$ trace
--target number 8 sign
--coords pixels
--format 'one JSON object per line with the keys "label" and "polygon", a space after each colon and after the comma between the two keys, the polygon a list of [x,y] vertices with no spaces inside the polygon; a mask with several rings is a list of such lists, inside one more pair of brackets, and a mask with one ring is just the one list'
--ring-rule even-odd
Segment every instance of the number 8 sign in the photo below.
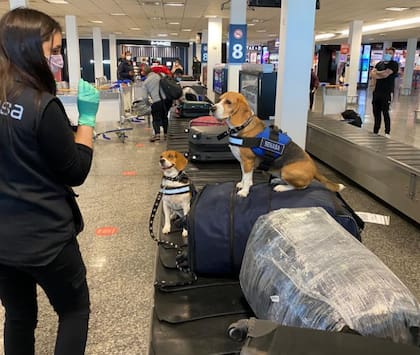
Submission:
{"label": "number 8 sign", "polygon": [[247,28],[245,24],[230,24],[229,29],[229,63],[235,63],[240,64],[245,62],[246,49],[247,33]]}

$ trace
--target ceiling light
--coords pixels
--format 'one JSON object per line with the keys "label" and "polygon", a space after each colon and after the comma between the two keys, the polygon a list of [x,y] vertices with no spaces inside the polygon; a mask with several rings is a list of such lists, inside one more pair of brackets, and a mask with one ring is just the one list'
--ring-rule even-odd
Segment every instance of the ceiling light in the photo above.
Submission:
{"label": "ceiling light", "polygon": [[166,37],[169,35],[166,33],[160,33],[156,35],[159,37]]}
{"label": "ceiling light", "polygon": [[364,32],[368,32],[385,29],[405,26],[419,24],[420,22],[420,17],[413,17],[415,18],[410,18],[392,21],[391,21],[384,23],[369,25],[363,26],[362,30],[363,34]]}
{"label": "ceiling light", "polygon": [[118,35],[122,34],[122,32],[114,32],[114,34]]}
{"label": "ceiling light", "polygon": [[181,23],[177,22],[170,22],[167,24],[172,25],[178,25]]}
{"label": "ceiling light", "polygon": [[182,31],[187,32],[193,31],[190,29],[182,29]]}
{"label": "ceiling light", "polygon": [[335,34],[333,33],[322,33],[324,34],[319,34],[315,36],[315,40],[324,40],[329,39],[335,37]]}
{"label": "ceiling light", "polygon": [[275,37],[278,35],[276,34],[268,34],[269,37]]}
{"label": "ceiling light", "polygon": [[259,29],[261,30],[256,30],[257,33],[262,33],[267,31],[264,29]]}
{"label": "ceiling light", "polygon": [[169,34],[173,36],[178,36],[178,33],[174,32],[173,32]]}
{"label": "ceiling light", "polygon": [[385,10],[390,11],[400,12],[410,9],[407,7],[388,7],[386,8],[385,9]]}
{"label": "ceiling light", "polygon": [[101,20],[90,20],[91,23],[100,24],[104,22]]}
{"label": "ceiling light", "polygon": [[129,29],[132,30],[134,30],[137,31],[141,29],[137,27],[133,27]]}
{"label": "ceiling light", "polygon": [[254,23],[251,23],[247,24],[247,26],[255,26],[255,24]]}
{"label": "ceiling light", "polygon": [[112,16],[128,16],[124,13],[111,13]]}
{"label": "ceiling light", "polygon": [[159,6],[162,4],[158,1],[144,1],[143,0],[142,5],[157,6]]}
{"label": "ceiling light", "polygon": [[53,4],[68,4],[68,1],[64,0],[44,0],[47,2]]}
{"label": "ceiling light", "polygon": [[165,6],[179,7],[183,7],[184,5],[184,3],[181,3],[172,2],[168,3],[164,3]]}
{"label": "ceiling light", "polygon": [[163,18],[159,17],[152,17],[151,20],[160,20]]}

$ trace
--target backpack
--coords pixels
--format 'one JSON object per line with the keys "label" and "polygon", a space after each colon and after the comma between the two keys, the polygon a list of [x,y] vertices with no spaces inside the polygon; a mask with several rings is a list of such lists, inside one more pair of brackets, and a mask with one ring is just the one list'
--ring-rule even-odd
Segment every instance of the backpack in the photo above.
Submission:
{"label": "backpack", "polygon": [[361,118],[359,114],[353,110],[345,110],[345,111],[341,113],[341,115],[346,122],[350,124],[358,127],[362,127],[362,122]]}
{"label": "backpack", "polygon": [[165,95],[167,99],[172,100],[176,100],[180,98],[183,94],[183,92],[181,86],[173,79],[169,77],[165,76],[161,76],[160,83],[159,82],[160,87],[160,91],[161,89]]}

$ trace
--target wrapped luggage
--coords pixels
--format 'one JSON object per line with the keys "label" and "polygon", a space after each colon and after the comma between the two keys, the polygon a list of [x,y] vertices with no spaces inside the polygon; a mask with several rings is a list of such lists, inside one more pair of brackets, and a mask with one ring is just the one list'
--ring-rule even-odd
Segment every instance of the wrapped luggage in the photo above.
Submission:
{"label": "wrapped luggage", "polygon": [[405,285],[370,251],[358,242],[323,209],[315,208],[281,209],[260,217],[254,225],[248,241],[240,274],[240,281],[245,297],[258,318],[271,320],[283,325],[334,331],[339,331],[347,327],[365,336],[373,336],[391,339],[395,342],[418,345],[420,321],[420,305]]}

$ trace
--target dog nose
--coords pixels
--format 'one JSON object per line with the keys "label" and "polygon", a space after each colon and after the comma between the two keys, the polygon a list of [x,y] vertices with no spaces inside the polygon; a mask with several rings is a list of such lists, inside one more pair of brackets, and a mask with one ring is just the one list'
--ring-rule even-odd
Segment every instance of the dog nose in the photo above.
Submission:
{"label": "dog nose", "polygon": [[217,109],[216,105],[212,105],[210,109],[211,112],[215,112]]}
{"label": "dog nose", "polygon": [[164,164],[165,162],[165,160],[163,159],[161,159],[159,160],[160,164]]}

